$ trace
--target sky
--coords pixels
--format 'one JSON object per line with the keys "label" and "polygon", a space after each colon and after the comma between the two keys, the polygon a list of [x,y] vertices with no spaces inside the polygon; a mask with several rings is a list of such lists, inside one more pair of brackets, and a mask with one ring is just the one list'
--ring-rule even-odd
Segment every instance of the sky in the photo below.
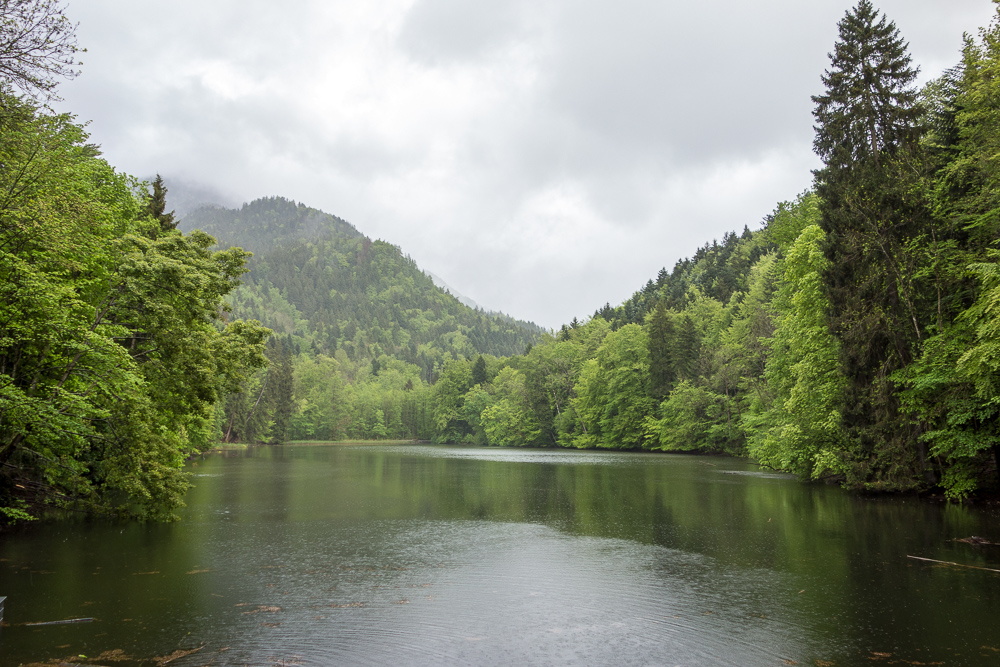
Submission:
{"label": "sky", "polygon": [[[85,53],[80,77],[62,84],[60,109],[75,113],[115,168],[143,178],[154,175],[210,188],[233,204],[275,194],[339,215],[369,237],[386,240],[480,305],[555,329],[574,318],[585,319],[605,303],[619,304],[657,274],[727,232],[758,228],[776,206],[809,188],[819,162],[813,153],[812,95],[824,92],[820,79],[837,36],[837,23],[854,2],[823,0],[702,0],[604,0],[171,0],[70,0],[66,7]],[[977,33],[998,11],[990,0],[876,0],[874,4],[896,23],[925,82],[959,61],[963,32]]]}

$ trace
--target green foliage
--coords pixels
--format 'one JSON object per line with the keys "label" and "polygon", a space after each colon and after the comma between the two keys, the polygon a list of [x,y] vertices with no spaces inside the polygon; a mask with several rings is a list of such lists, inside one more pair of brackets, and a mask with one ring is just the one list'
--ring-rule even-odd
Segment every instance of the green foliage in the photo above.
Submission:
{"label": "green foliage", "polygon": [[469,364],[463,360],[454,360],[446,363],[434,388],[435,403],[434,408],[434,419],[438,440],[445,442],[464,442],[472,431],[463,413],[463,398],[472,386],[472,372]]}
{"label": "green foliage", "polygon": [[528,392],[524,375],[513,368],[507,367],[500,371],[492,383],[499,398],[486,407],[481,412],[481,421],[489,445],[518,446],[536,445],[541,433],[541,429],[529,405]]}
{"label": "green foliage", "polygon": [[816,174],[816,191],[821,200],[821,226],[827,235],[825,250],[830,261],[823,280],[830,307],[830,325],[840,344],[842,374],[848,379],[839,409],[851,448],[843,467],[848,485],[858,489],[909,490],[932,480],[924,445],[901,406],[891,375],[912,362],[926,332],[920,322],[927,322],[934,306],[933,287],[920,269],[923,258],[915,239],[938,237],[938,224],[921,178],[925,161],[920,140],[923,130],[919,123],[924,114],[912,84],[916,76],[898,29],[864,0],[839,23],[840,37],[831,56],[831,69],[823,77],[827,93],[814,97],[817,136],[813,145],[825,164]]}
{"label": "green foliage", "polygon": [[751,455],[765,465],[781,470],[794,472],[805,478],[816,478],[829,470],[841,472],[837,459],[844,445],[839,407],[845,379],[840,373],[838,341],[831,335],[828,325],[828,302],[824,290],[823,277],[828,263],[822,251],[824,233],[816,224],[804,229],[790,249],[784,265],[784,279],[773,303],[777,314],[774,335],[763,342],[769,351],[765,371],[768,390],[755,396],[745,423],[750,435],[748,446]]}
{"label": "green foliage", "polygon": [[906,45],[893,24],[863,0],[840,23],[824,94],[814,98],[817,133],[815,147],[826,165],[816,173],[816,190],[779,205],[759,232],[725,235],[650,280],[621,306],[604,305],[588,323],[573,322],[509,360],[484,385],[481,366],[460,410],[463,386],[439,390],[440,430],[461,427],[494,444],[556,444],[569,447],[646,447],[675,451],[748,453],[764,465],[810,478],[836,479],[849,488],[886,491],[942,488],[949,498],[963,499],[1000,467],[998,427],[1000,384],[1000,266],[991,250],[1000,228],[1000,180],[995,158],[1000,148],[1000,29],[997,22],[965,45],[962,64],[925,88],[919,105]]}
{"label": "green foliage", "polygon": [[838,24],[839,38],[831,55],[831,68],[821,77],[827,93],[812,97],[816,105],[814,115],[818,123],[814,147],[826,165],[826,171],[853,170],[857,165],[870,161],[879,162],[899,148],[915,141],[920,136],[916,123],[921,111],[916,105],[917,91],[911,87],[918,73],[911,66],[906,44],[895,25],[878,12],[868,0],[860,0],[855,8],[847,12]]}
{"label": "green foliage", "polygon": [[643,426],[654,405],[648,394],[649,376],[648,338],[642,327],[631,323],[607,335],[594,357],[586,363],[577,384],[575,410],[585,428],[578,445],[608,448],[637,448],[643,445],[644,437]]}
{"label": "green foliage", "polygon": [[714,453],[729,453],[730,442],[738,437],[731,431],[737,426],[724,417],[727,408],[725,398],[701,385],[695,384],[688,380],[682,380],[670,393],[669,397],[660,405],[660,419],[646,417],[647,437],[651,448],[666,451],[696,451]]}
{"label": "green foliage", "polygon": [[295,410],[290,421],[290,439],[295,440],[337,440],[345,435],[349,417],[346,411],[347,405],[343,380],[338,372],[339,366],[337,361],[322,354],[314,357],[300,356],[294,360],[294,391]]}
{"label": "green foliage", "polygon": [[237,321],[222,325],[223,297],[239,283],[245,256],[241,251],[210,252],[214,241],[205,234],[150,234],[156,224],[142,213],[144,196],[136,180],[116,173],[86,142],[86,134],[67,117],[42,114],[20,100],[4,98],[0,110],[0,219],[0,464],[0,502],[12,510],[38,512],[45,506],[73,506],[150,518],[170,518],[188,485],[180,469],[184,455],[210,445],[216,402],[265,363],[262,344],[270,332],[256,323]]}
{"label": "green foliage", "polygon": [[[310,401],[294,403],[293,438],[435,438],[442,441],[486,441],[481,428],[463,414],[460,400],[471,385],[487,385],[498,370],[494,356],[520,352],[542,332],[538,327],[498,314],[471,309],[440,288],[394,245],[364,238],[353,226],[339,218],[281,198],[267,198],[246,204],[240,209],[202,208],[182,220],[182,229],[201,228],[218,237],[221,247],[238,245],[258,253],[249,263],[250,273],[230,301],[235,315],[262,320],[284,337],[297,355],[334,360],[343,389],[344,415],[333,415]],[[282,420],[270,416],[275,399],[266,388],[261,403],[243,429],[224,430],[228,437],[243,441],[277,441],[276,435],[261,435],[271,420],[278,428]],[[442,405],[431,406],[432,388],[447,365],[476,358],[473,382],[454,397],[441,386]],[[247,419],[266,378],[262,376],[229,399],[234,425]],[[338,420],[325,427],[318,421],[327,418]]]}
{"label": "green foliage", "polygon": [[794,202],[781,202],[767,221],[766,236],[782,253],[786,253],[805,228],[811,225],[821,223],[820,198],[813,192],[806,192],[799,195]]}

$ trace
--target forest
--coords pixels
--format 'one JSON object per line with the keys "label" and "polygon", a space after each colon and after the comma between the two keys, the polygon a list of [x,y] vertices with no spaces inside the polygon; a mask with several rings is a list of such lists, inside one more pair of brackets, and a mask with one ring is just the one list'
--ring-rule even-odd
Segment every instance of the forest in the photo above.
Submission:
{"label": "forest", "polygon": [[939,493],[956,502],[998,487],[1000,469],[1000,18],[966,39],[959,63],[922,87],[899,29],[867,0],[846,12],[814,105],[815,151],[822,161],[810,190],[778,205],[765,219],[711,242],[651,279],[624,302],[550,332],[507,315],[470,308],[432,282],[398,246],[368,238],[341,218],[277,196],[234,209],[206,206],[177,221],[166,211],[164,182],[144,183],[113,170],[72,117],[52,113],[43,103],[54,79],[20,81],[6,73],[0,115],[0,444],[0,509],[8,519],[27,519],[52,506],[167,519],[184,494],[183,458],[218,444],[354,439],[424,440],[490,446],[638,449],[748,457],[765,467],[861,492]]}

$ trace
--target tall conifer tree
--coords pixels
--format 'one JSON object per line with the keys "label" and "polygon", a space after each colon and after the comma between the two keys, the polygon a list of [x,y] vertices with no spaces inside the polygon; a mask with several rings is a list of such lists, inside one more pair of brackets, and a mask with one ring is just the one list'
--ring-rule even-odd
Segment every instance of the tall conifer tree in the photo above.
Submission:
{"label": "tall conifer tree", "polygon": [[675,380],[674,355],[675,335],[673,321],[664,303],[661,299],[647,320],[647,329],[649,333],[650,373],[650,393],[653,398],[661,400],[669,394]]}
{"label": "tall conifer tree", "polygon": [[841,367],[849,381],[842,412],[852,450],[844,455],[849,486],[895,489],[914,487],[926,467],[925,454],[909,421],[902,415],[890,375],[911,362],[921,335],[921,298],[911,251],[914,239],[927,230],[931,220],[926,203],[913,193],[921,172],[919,108],[913,83],[917,75],[898,30],[866,0],[862,0],[839,23],[839,39],[830,55],[831,65],[822,78],[827,93],[814,97],[816,122],[814,148],[826,165],[815,173],[816,189],[821,199],[821,225],[827,234],[828,269],[825,278],[829,294],[833,332],[841,340]]}
{"label": "tall conifer tree", "polygon": [[167,189],[161,176],[157,174],[152,184],[153,191],[146,205],[146,213],[150,215],[159,222],[161,231],[165,232],[175,229],[178,223],[174,217],[174,212],[165,213],[166,205],[166,197]]}

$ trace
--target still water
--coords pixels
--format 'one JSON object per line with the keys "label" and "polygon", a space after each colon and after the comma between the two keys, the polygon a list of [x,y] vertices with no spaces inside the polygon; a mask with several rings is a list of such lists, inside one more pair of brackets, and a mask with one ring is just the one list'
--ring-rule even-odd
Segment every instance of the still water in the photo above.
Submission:
{"label": "still water", "polygon": [[[972,534],[1000,543],[999,512],[897,499],[859,499],[832,487],[807,485],[736,460],[674,455],[411,446],[283,446],[212,455],[191,468],[195,483],[181,522],[162,526],[79,521],[38,525],[0,538],[0,595],[8,596],[0,643],[0,666],[58,659],[83,664],[207,665],[856,665],[903,664],[1000,665],[1000,572],[914,560],[914,556],[1000,570],[1000,548],[955,542]],[[33,626],[25,623],[92,617],[88,624]]]}

